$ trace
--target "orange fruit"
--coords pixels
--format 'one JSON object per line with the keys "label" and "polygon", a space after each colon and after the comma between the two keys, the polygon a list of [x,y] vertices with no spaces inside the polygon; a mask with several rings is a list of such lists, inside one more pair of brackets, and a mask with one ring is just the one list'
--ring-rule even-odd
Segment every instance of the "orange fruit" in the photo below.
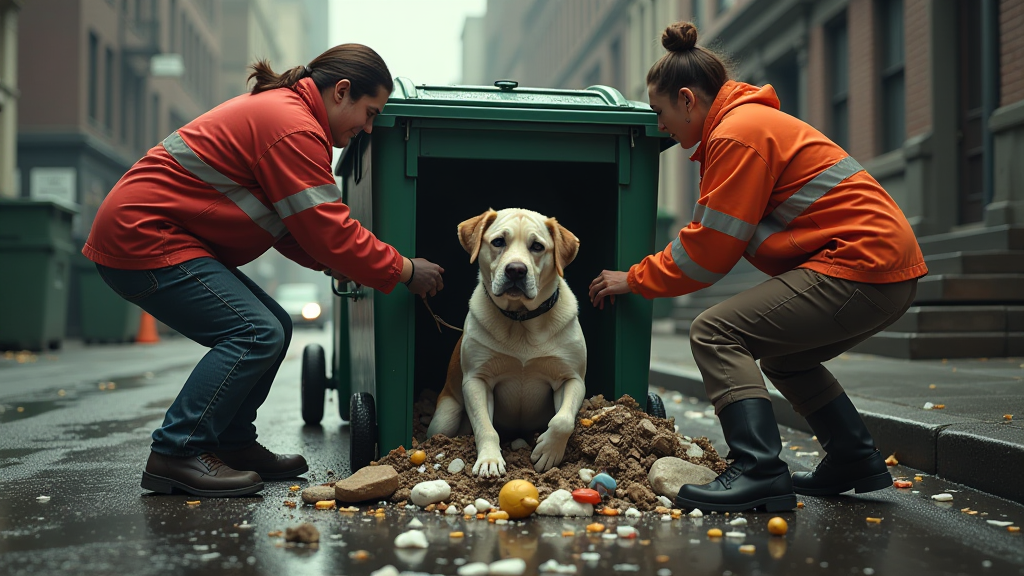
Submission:
{"label": "orange fruit", "polygon": [[788,523],[782,517],[772,517],[768,523],[768,530],[771,535],[783,535],[787,533],[788,529]]}
{"label": "orange fruit", "polygon": [[537,488],[531,483],[525,480],[513,480],[506,483],[499,492],[498,504],[500,509],[508,513],[509,518],[514,519],[524,518],[532,514],[539,505],[539,494]]}

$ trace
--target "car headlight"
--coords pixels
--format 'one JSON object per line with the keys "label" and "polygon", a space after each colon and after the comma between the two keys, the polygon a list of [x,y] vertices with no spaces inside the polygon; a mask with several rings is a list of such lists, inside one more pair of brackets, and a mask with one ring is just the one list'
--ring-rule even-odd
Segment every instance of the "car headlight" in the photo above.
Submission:
{"label": "car headlight", "polygon": [[319,317],[321,313],[321,307],[316,303],[309,303],[304,305],[301,311],[301,314],[304,319],[311,320],[315,319]]}

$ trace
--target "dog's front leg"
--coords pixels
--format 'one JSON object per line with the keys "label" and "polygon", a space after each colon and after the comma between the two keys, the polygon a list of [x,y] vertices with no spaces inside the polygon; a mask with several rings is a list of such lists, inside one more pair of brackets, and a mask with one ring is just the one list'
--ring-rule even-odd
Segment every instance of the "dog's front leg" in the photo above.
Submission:
{"label": "dog's front leg", "polygon": [[505,462],[500,451],[499,436],[493,425],[493,407],[494,403],[493,390],[484,380],[478,377],[468,377],[463,384],[463,394],[467,415],[472,426],[476,441],[477,453],[477,459],[473,469],[473,473],[483,477],[497,477],[505,474]]}
{"label": "dog's front leg", "polygon": [[554,391],[555,406],[557,411],[555,415],[549,422],[547,430],[539,436],[536,446],[531,455],[531,460],[534,464],[536,472],[544,472],[560,464],[564,457],[567,442],[574,428],[576,415],[582,405],[585,393],[585,386],[582,380],[578,378],[570,378],[560,388]]}

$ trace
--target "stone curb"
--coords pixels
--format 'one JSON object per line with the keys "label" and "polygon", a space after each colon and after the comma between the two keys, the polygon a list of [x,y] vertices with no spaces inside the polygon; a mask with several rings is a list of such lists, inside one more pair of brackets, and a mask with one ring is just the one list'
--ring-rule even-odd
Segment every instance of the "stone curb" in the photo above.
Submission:
{"label": "stone curb", "polygon": [[[1018,428],[947,415],[938,411],[929,411],[851,396],[881,452],[887,456],[893,453],[902,464],[987,493],[1024,504],[1024,452],[1024,433]],[[699,370],[664,363],[651,362],[649,384],[700,398],[707,398]],[[812,434],[806,421],[796,413],[780,393],[770,389],[773,410],[780,425]]]}

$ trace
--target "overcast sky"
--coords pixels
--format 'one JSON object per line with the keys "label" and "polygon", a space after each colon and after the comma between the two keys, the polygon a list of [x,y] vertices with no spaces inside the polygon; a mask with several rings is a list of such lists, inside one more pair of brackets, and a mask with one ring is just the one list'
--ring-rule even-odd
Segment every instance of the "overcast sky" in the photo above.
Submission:
{"label": "overcast sky", "polygon": [[392,77],[405,76],[417,84],[450,84],[461,82],[461,36],[466,16],[480,16],[486,11],[486,0],[332,0],[329,5],[331,26],[329,39],[332,45],[353,42],[364,44],[378,52],[388,65]]}

